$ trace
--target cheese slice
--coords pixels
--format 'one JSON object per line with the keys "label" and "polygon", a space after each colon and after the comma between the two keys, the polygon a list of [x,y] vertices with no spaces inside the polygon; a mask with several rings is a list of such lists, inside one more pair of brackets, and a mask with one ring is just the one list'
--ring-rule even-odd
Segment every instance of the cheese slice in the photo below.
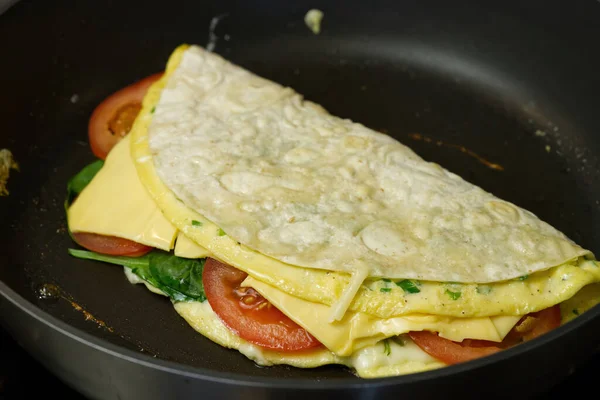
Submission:
{"label": "cheese slice", "polygon": [[181,232],[178,233],[175,245],[174,254],[179,257],[194,259],[203,258],[209,257],[212,254],[208,250],[200,246],[191,240],[184,234]]}
{"label": "cheese slice", "polygon": [[252,287],[277,308],[313,335],[330,350],[338,356],[348,356],[365,347],[373,345],[383,339],[413,331],[419,331],[426,330],[439,332],[440,336],[458,342],[468,338],[500,342],[519,320],[520,316],[507,316],[468,318],[457,318],[432,315],[418,314],[386,318],[380,318],[359,312],[348,311],[339,322],[329,323],[330,306],[304,300],[290,295],[249,276],[244,281],[242,285]]}
{"label": "cheese slice", "polygon": [[128,239],[145,245],[167,251],[173,248],[178,230],[163,215],[138,178],[137,171],[130,156],[130,138],[127,136],[112,149],[107,158],[104,165],[94,178],[75,200],[68,210],[68,219],[69,229],[73,232],[84,232],[117,237]]}

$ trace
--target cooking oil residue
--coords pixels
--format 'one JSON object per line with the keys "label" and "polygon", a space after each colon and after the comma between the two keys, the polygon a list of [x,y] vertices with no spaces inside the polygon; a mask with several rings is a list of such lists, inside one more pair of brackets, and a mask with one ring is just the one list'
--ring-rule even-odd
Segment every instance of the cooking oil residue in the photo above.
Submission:
{"label": "cooking oil residue", "polygon": [[37,290],[37,297],[41,300],[45,300],[53,302],[57,302],[61,297],[61,292],[59,287],[53,284],[42,284]]}
{"label": "cooking oil residue", "polygon": [[46,283],[39,286],[36,291],[38,299],[47,301],[56,302],[61,299],[66,301],[77,311],[81,312],[84,316],[85,320],[93,322],[110,332],[114,332],[114,329],[108,326],[104,321],[100,320],[95,317],[81,306],[75,302],[71,296],[63,291],[61,288],[54,284]]}
{"label": "cooking oil residue", "polygon": [[463,146],[459,145],[446,143],[440,140],[435,140],[417,133],[412,133],[408,135],[411,139],[435,144],[438,146],[442,146],[450,148],[456,149],[474,158],[481,163],[487,167],[491,169],[499,171],[503,171],[505,169],[500,164],[494,163],[480,156],[476,153],[470,150]]}

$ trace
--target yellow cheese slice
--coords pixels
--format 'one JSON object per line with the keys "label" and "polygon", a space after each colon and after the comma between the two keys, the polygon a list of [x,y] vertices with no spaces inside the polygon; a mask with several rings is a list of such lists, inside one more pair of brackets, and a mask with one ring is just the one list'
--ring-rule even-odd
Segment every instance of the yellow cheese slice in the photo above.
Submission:
{"label": "yellow cheese slice", "polygon": [[467,318],[455,318],[442,316],[418,314],[386,318],[378,318],[364,313],[348,311],[340,321],[332,323],[328,323],[330,310],[329,306],[304,300],[290,295],[249,276],[243,281],[243,286],[250,286],[256,290],[277,308],[313,335],[330,350],[339,356],[348,356],[365,347],[373,345],[385,338],[402,334],[412,331],[426,330],[439,332],[440,336],[455,341],[461,341],[467,338],[487,340],[500,342],[519,320],[520,316],[510,316]]}
{"label": "yellow cheese slice", "polygon": [[178,233],[175,245],[174,254],[179,257],[186,258],[194,259],[203,258],[209,257],[211,253],[206,249],[198,245],[187,237],[181,232]]}
{"label": "yellow cheese slice", "polygon": [[94,178],[75,200],[68,210],[68,219],[69,229],[73,232],[85,232],[118,237],[128,239],[149,246],[168,251],[173,247],[178,230],[163,215],[138,178],[137,171],[130,156],[130,137],[127,136],[112,149],[107,158],[104,165]]}

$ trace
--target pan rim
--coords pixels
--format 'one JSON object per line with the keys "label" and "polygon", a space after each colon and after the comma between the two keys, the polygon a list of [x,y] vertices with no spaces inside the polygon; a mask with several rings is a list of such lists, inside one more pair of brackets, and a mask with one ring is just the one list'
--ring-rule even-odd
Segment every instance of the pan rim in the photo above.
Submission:
{"label": "pan rim", "polygon": [[233,372],[223,372],[158,358],[117,345],[71,325],[50,314],[22,296],[0,279],[0,295],[23,312],[55,331],[86,346],[109,355],[143,367],[195,380],[223,384],[259,388],[298,390],[333,390],[399,386],[437,380],[439,378],[457,375],[484,367],[543,346],[575,330],[581,329],[592,320],[600,317],[600,303],[575,319],[545,335],[523,344],[480,359],[423,372],[380,378],[358,378],[350,375],[346,378],[333,378],[317,381],[311,378],[287,378],[254,376]]}

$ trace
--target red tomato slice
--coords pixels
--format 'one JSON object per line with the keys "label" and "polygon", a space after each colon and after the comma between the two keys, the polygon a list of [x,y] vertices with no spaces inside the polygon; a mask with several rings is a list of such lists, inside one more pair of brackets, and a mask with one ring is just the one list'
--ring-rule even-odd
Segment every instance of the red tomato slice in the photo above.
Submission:
{"label": "red tomato slice", "polygon": [[506,337],[503,342],[499,343],[481,340],[465,340],[461,343],[452,341],[438,336],[436,333],[426,331],[410,332],[408,334],[415,343],[423,350],[435,358],[448,364],[455,364],[468,361],[493,354],[504,349],[525,341],[533,339],[558,327],[561,321],[560,309],[558,305],[554,306],[538,312],[530,314],[522,318]]}
{"label": "red tomato slice", "polygon": [[489,355],[498,352],[502,348],[493,346],[485,347],[476,347],[466,346],[461,343],[456,342],[440,337],[436,333],[425,331],[414,331],[408,333],[412,340],[424,351],[433,357],[447,364],[454,364],[471,360]]}
{"label": "red tomato slice", "polygon": [[127,239],[110,236],[101,235],[92,233],[78,232],[71,233],[75,241],[81,246],[91,251],[102,254],[133,257],[138,257],[148,253],[153,248]]}
{"label": "red tomato slice", "polygon": [[525,341],[533,339],[542,335],[560,326],[561,320],[560,305],[556,305],[554,306],[535,313],[530,314],[531,318],[535,318],[535,323],[531,329],[523,333],[523,338]]}
{"label": "red tomato slice", "polygon": [[114,145],[124,137],[130,130],[141,108],[142,101],[149,87],[156,81],[162,77],[162,72],[147,77],[112,94],[96,107],[90,118],[88,126],[88,133],[90,145],[94,155],[101,159],[105,159],[107,155]]}
{"label": "red tomato slice", "polygon": [[203,283],[206,296],[212,308],[223,322],[227,326],[240,337],[252,343],[262,347],[278,351],[292,352],[306,350],[321,346],[319,342],[303,328],[295,323],[252,288],[240,287],[247,274],[237,269],[213,259],[207,257],[203,272]]}

